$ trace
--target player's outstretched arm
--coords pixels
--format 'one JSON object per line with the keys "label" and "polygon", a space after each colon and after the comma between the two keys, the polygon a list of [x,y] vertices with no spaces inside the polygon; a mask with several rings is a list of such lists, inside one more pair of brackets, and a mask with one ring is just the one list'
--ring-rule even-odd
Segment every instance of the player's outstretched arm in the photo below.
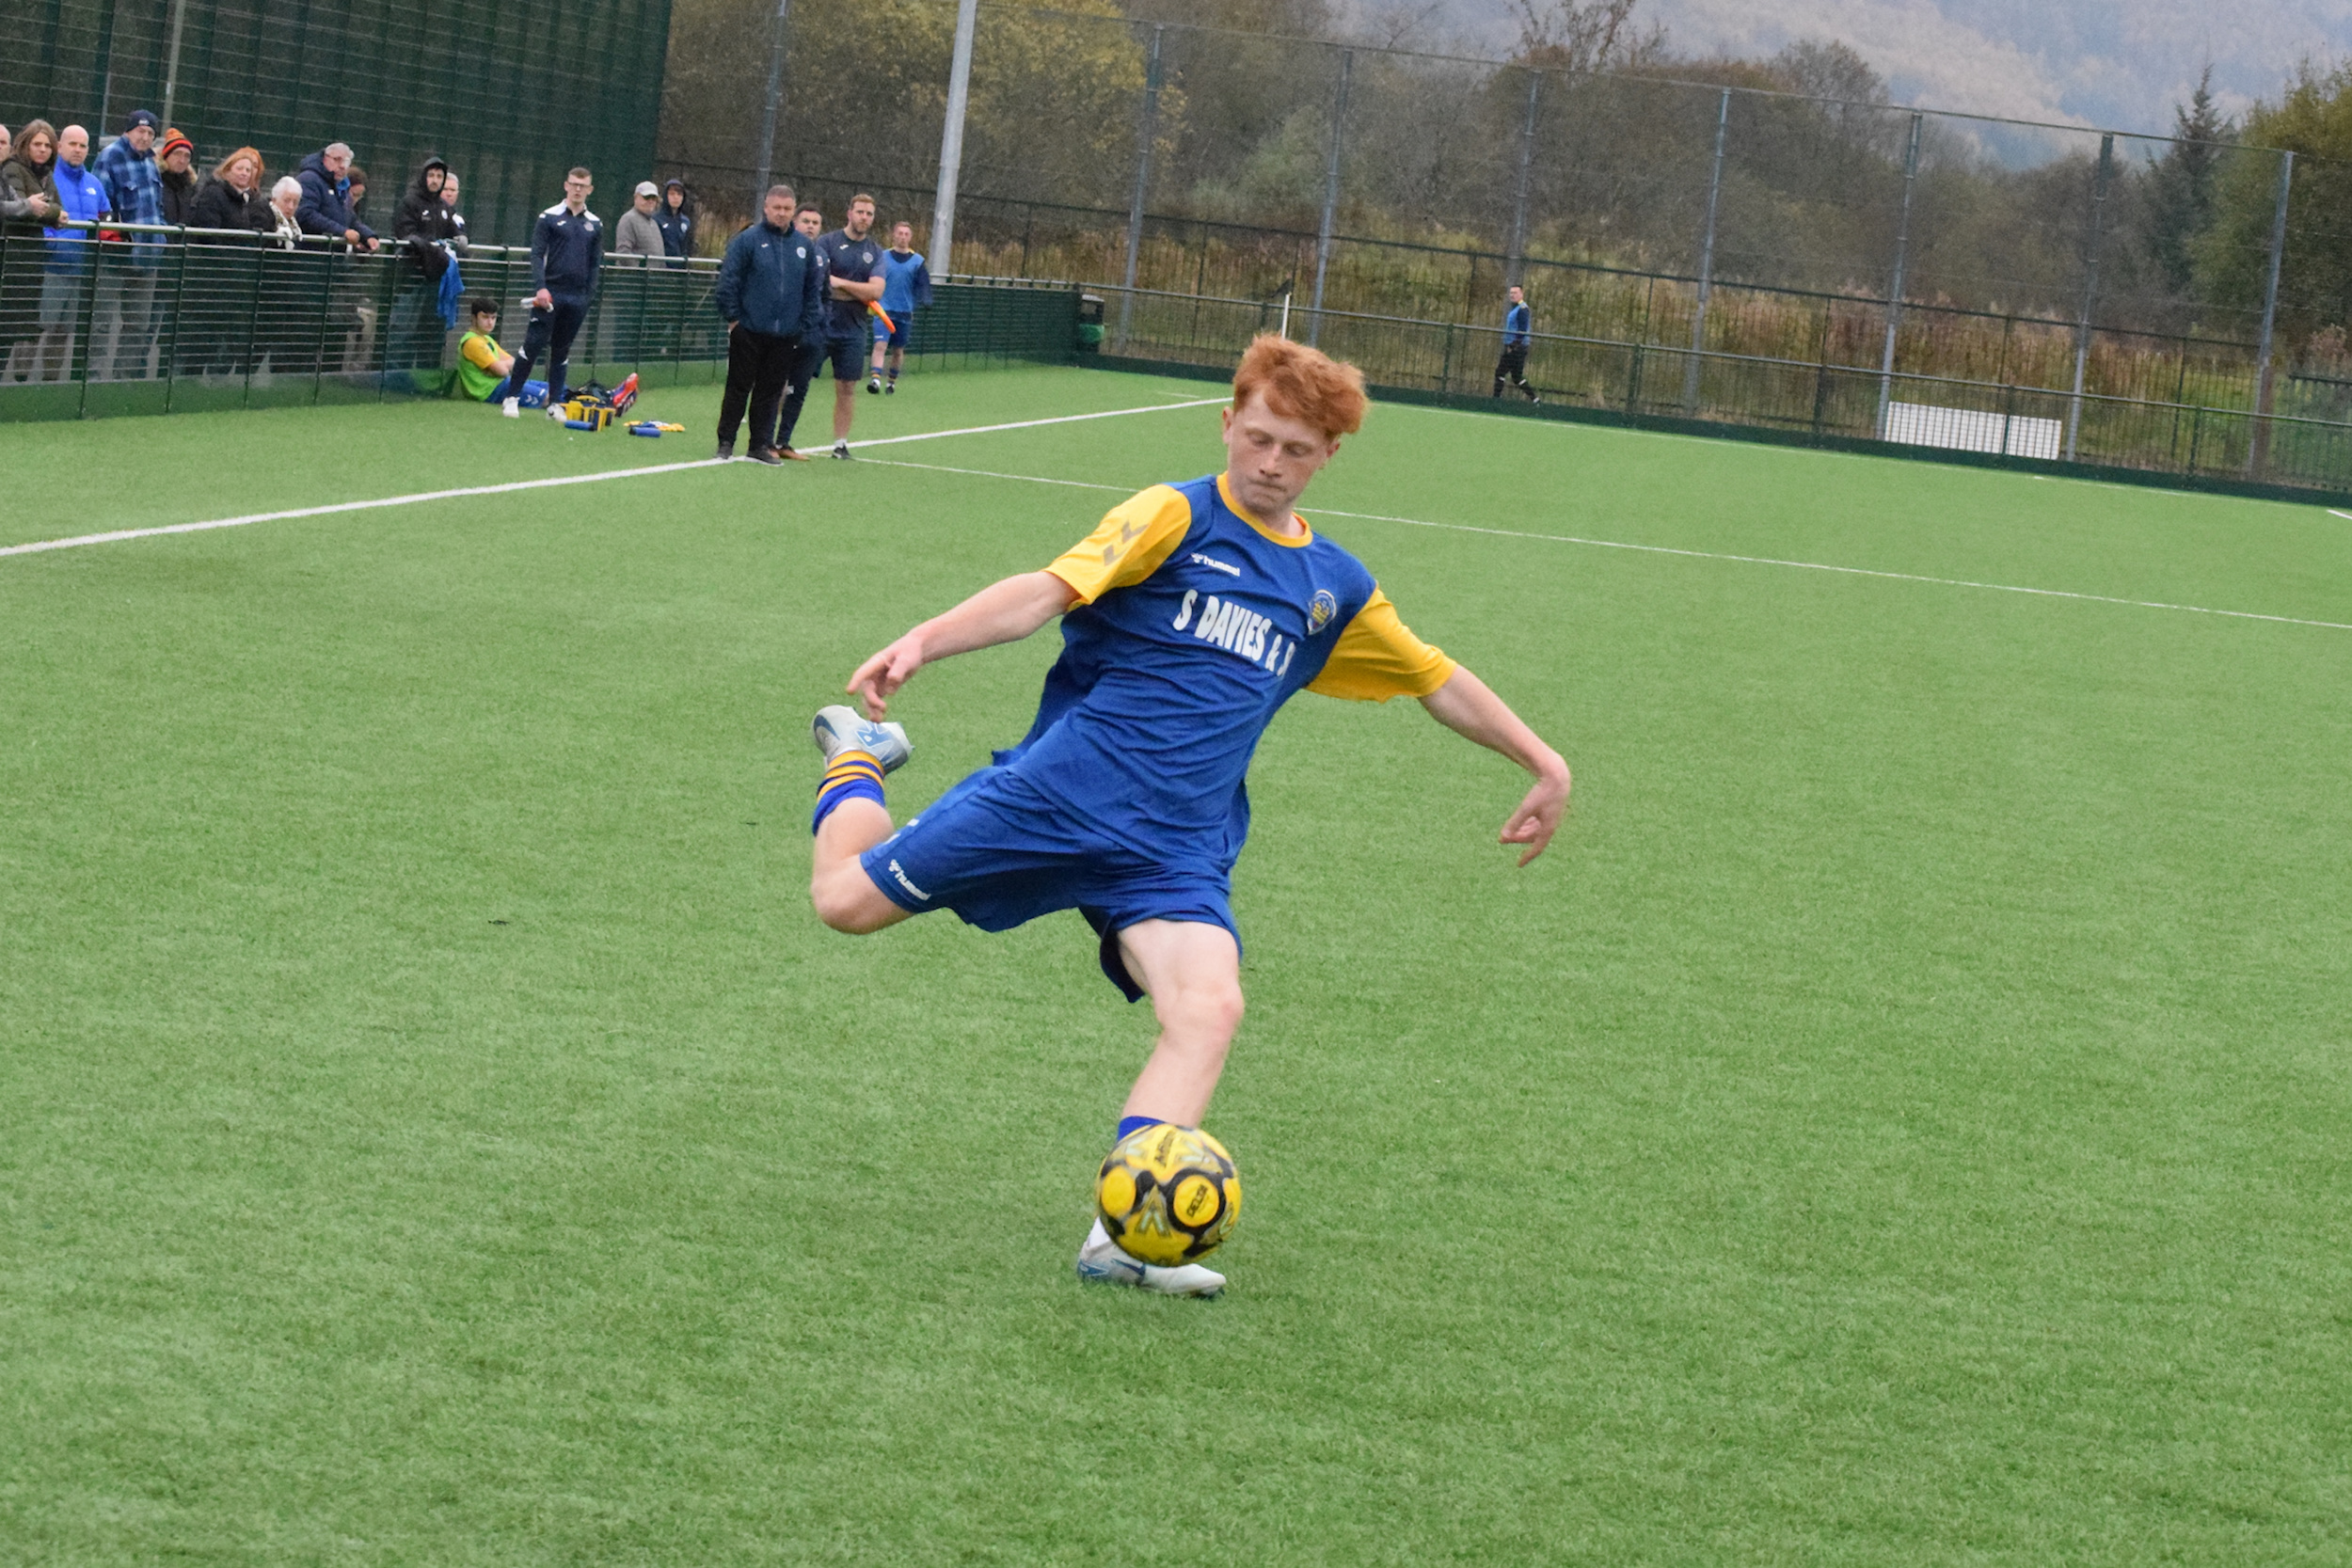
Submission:
{"label": "player's outstretched arm", "polygon": [[1457,733],[1515,761],[1537,780],[1504,824],[1499,841],[1528,846],[1518,863],[1523,867],[1543,852],[1558,828],[1571,789],[1571,775],[1565,759],[1531,730],[1504,702],[1466,668],[1457,666],[1440,689],[1421,700],[1433,718]]}
{"label": "player's outstretched arm", "polygon": [[870,721],[882,721],[887,710],[887,700],[924,664],[961,653],[1025,639],[1068,610],[1078,594],[1067,582],[1046,571],[1010,576],[983,590],[941,615],[920,625],[865,660],[851,676],[846,689],[859,698]]}

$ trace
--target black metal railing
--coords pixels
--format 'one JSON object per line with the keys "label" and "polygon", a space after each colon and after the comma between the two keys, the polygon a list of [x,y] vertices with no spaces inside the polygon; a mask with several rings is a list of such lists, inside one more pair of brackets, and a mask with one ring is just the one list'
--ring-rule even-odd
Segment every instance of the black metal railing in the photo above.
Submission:
{"label": "black metal railing", "polygon": [[[439,282],[400,248],[366,253],[314,239],[287,249],[247,232],[106,226],[122,238],[47,239],[38,230],[0,235],[0,421],[340,403],[451,394],[468,297],[485,296],[501,304],[500,340],[509,351],[520,346],[532,291],[526,251],[478,245],[456,261],[462,283],[454,324],[441,316]],[[649,387],[714,379],[726,356],[725,332],[714,302],[718,262],[703,258],[638,267],[611,258],[569,362],[574,384],[637,373]],[[1072,350],[1078,294],[1073,286],[1018,280],[961,280],[941,286],[913,345],[918,362],[1065,357]]]}

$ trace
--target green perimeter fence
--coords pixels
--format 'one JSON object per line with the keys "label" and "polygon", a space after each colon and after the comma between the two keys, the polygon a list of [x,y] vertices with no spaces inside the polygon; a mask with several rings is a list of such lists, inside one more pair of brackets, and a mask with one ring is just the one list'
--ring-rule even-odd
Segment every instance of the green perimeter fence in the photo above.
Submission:
{"label": "green perimeter fence", "polygon": [[[437,286],[404,253],[365,254],[317,244],[292,250],[260,246],[249,234],[171,231],[163,244],[0,235],[0,422],[355,402],[453,394],[463,320],[448,327],[437,310]],[[727,349],[714,301],[718,263],[698,259],[681,266],[606,267],[597,300],[570,356],[572,384],[637,372],[648,388],[721,379]],[[940,285],[916,327],[910,357],[930,365],[1068,357],[1073,346],[1078,296],[1074,286],[1017,280],[963,280]],[[519,347],[527,322],[529,256],[521,250],[480,245],[458,262],[466,296],[485,295],[501,303],[500,341],[510,351]]]}
{"label": "green perimeter fence", "polygon": [[[1814,444],[1858,445],[1933,458],[2094,469],[2211,487],[2251,487],[2335,498],[2352,493],[2352,422],[2172,400],[2069,392],[2013,381],[1906,373],[1841,362],[1833,352],[1804,357],[1708,351],[1658,343],[1637,328],[1621,335],[1534,332],[1526,374],[1546,405],[1587,417],[1645,422],[1681,422]],[[1284,331],[1357,364],[1377,388],[1452,400],[1491,397],[1502,343],[1497,327],[1304,308],[1292,303],[1089,286],[1107,305],[1106,360],[1226,370],[1257,332]]]}

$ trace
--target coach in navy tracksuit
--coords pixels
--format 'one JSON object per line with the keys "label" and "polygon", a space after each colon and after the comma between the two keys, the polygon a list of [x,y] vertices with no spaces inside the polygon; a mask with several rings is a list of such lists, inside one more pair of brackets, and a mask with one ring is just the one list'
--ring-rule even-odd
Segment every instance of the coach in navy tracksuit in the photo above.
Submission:
{"label": "coach in navy tracksuit", "polygon": [[569,350],[595,297],[602,249],[602,222],[584,205],[593,189],[589,170],[575,166],[566,177],[564,200],[539,214],[530,246],[535,294],[521,353],[507,385],[521,388],[543,353],[548,356],[548,409],[554,418],[564,398]]}
{"label": "coach in navy tracksuit", "polygon": [[736,235],[727,247],[715,292],[716,304],[728,327],[728,369],[717,429],[717,457],[731,457],[747,400],[751,418],[751,458],[775,465],[785,460],[776,444],[775,420],[787,381],[800,363],[803,334],[820,329],[825,303],[824,274],[812,241],[793,228],[794,193],[789,185],[776,184],[765,194],[762,220]]}

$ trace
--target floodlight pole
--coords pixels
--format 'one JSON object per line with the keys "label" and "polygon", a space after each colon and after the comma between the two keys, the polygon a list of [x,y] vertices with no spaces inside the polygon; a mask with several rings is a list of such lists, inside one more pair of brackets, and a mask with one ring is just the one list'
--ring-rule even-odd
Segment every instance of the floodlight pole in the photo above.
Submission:
{"label": "floodlight pole", "polygon": [[2113,159],[2113,134],[2103,135],[2094,181],[2084,291],[2075,328],[2075,349],[2064,453],[2068,462],[2076,460],[2088,353],[2090,342],[2090,323],[2095,298],[2100,247],[2103,232],[2104,206],[2107,197]]}
{"label": "floodlight pole", "polygon": [[1887,307],[1878,408],[1877,432],[1881,440],[1885,438],[1900,309],[1905,285],[1909,229],[1924,115],[1915,110],[1911,118],[1892,279]]}
{"label": "floodlight pole", "polygon": [[1122,282],[1122,293],[1115,352],[1125,353],[1129,340],[1151,165],[1162,82],[1162,48],[1165,26],[1156,24],[1152,30],[1143,100],[1138,119],[1137,168],[1130,209]]}
{"label": "floodlight pole", "polygon": [[1686,359],[1683,393],[1685,417],[1696,416],[1700,390],[1706,322],[1710,293],[1721,185],[1725,149],[1731,91],[1727,87],[1721,92],[1698,271],[1696,301],[1691,334],[1690,353]]}
{"label": "floodlight pole", "polygon": [[772,182],[772,151],[783,92],[783,72],[786,55],[787,26],[789,0],[777,0],[772,19],[768,79],[757,154],[757,164],[751,209],[755,217],[762,212],[767,192]]}
{"label": "floodlight pole", "polygon": [[1534,148],[1536,132],[1541,72],[1530,70],[1517,172],[1514,209],[1504,282],[1505,288],[1522,282],[1524,249]]}
{"label": "floodlight pole", "polygon": [[1339,78],[1327,167],[1327,186],[1321,219],[1308,341],[1311,346],[1319,343],[1327,270],[1331,247],[1342,167],[1342,148],[1352,71],[1353,50],[1342,52]]}
{"label": "floodlight pole", "polygon": [[173,0],[165,87],[162,110],[162,119],[167,129],[173,125],[177,78],[185,19],[186,0]]}
{"label": "floodlight pole", "polygon": [[2274,388],[2273,356],[2276,311],[2280,288],[2295,153],[2291,150],[2282,152],[2275,202],[2274,220],[2268,254],[2264,309],[2258,346],[2256,409],[2246,470],[2247,478],[2256,478],[2266,464]]}
{"label": "floodlight pole", "polygon": [[977,22],[977,0],[959,0],[932,227],[930,239],[934,277],[946,279],[951,273],[955,211]]}

